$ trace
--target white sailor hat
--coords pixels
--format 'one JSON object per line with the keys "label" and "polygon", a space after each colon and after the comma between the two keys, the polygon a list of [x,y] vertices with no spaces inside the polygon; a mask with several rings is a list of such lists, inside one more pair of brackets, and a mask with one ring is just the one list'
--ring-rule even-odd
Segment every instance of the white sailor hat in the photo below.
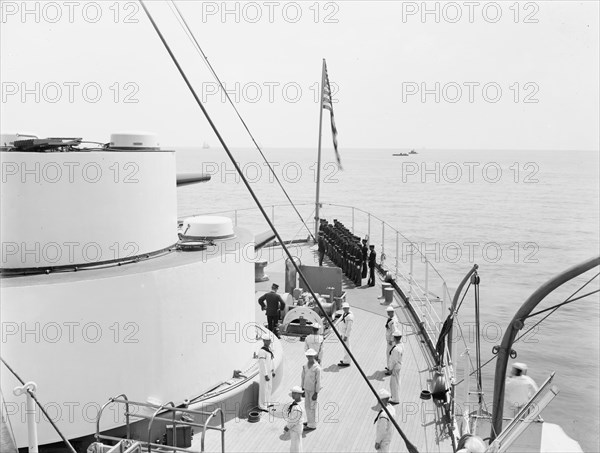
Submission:
{"label": "white sailor hat", "polygon": [[342,308],[350,308],[350,304],[348,302],[344,302],[342,305]]}
{"label": "white sailor hat", "polygon": [[299,386],[295,386],[290,389],[290,396],[295,393],[298,394],[302,394],[303,392],[302,388]]}
{"label": "white sailor hat", "polygon": [[387,390],[383,388],[382,388],[378,390],[378,396],[382,399],[387,398],[391,398],[391,393]]}
{"label": "white sailor hat", "polygon": [[318,354],[314,349],[310,348],[305,353],[306,356],[317,356]]}
{"label": "white sailor hat", "polygon": [[272,339],[271,335],[267,333],[263,333],[262,337],[261,338],[262,340],[266,341],[268,341],[266,340],[271,341]]}
{"label": "white sailor hat", "polygon": [[527,365],[523,363],[516,362],[512,364],[512,367],[516,369],[520,370],[523,372],[527,371]]}
{"label": "white sailor hat", "polygon": [[393,312],[394,310],[395,309],[391,306],[388,306],[386,309],[387,312]]}
{"label": "white sailor hat", "polygon": [[402,332],[398,330],[394,331],[392,335],[394,336],[392,337],[399,338],[397,337],[402,337]]}
{"label": "white sailor hat", "polygon": [[317,323],[314,323],[312,326],[313,329],[320,329],[321,326]]}

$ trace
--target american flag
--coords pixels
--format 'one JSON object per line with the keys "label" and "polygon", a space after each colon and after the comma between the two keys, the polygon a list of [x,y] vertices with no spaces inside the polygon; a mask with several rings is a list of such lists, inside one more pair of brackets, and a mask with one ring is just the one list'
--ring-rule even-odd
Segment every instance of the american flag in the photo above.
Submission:
{"label": "american flag", "polygon": [[322,93],[322,103],[323,109],[326,109],[330,111],[331,126],[332,132],[333,143],[337,161],[339,168],[342,169],[341,161],[338,149],[337,136],[337,129],[335,124],[333,108],[333,103],[331,93],[331,89],[328,76],[326,64],[324,61],[324,81]]}

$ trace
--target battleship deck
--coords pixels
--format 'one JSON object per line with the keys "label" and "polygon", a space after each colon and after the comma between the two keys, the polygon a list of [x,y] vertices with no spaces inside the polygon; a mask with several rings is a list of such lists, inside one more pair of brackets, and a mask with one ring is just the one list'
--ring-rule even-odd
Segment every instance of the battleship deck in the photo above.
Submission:
{"label": "battleship deck", "polygon": [[[343,348],[332,333],[325,341],[323,360],[322,389],[318,396],[318,430],[302,434],[304,451],[337,451],[354,452],[374,451],[376,400],[354,365],[342,369],[336,365],[343,356]],[[409,440],[421,452],[451,452],[452,446],[442,408],[436,406],[433,400],[420,400],[421,390],[430,389],[433,361],[425,344],[402,301],[396,297],[393,303],[400,321],[404,326],[404,356],[401,380],[400,404],[395,406],[396,420]],[[290,447],[290,436],[284,433],[283,405],[290,402],[289,389],[300,384],[301,367],[305,362],[304,343],[295,337],[282,337],[284,360],[280,385],[273,393],[273,400],[278,402],[271,414],[263,413],[260,422],[250,423],[244,419],[233,419],[226,423],[225,452],[265,452],[288,451]],[[381,288],[379,280],[375,287],[356,286],[344,277],[343,286],[355,317],[355,321],[351,338],[351,349],[374,388],[389,388],[390,377],[385,375],[385,333],[386,307],[381,305]],[[256,284],[256,298],[270,289],[272,281],[284,286],[283,261],[268,264],[266,271],[271,280]],[[206,451],[221,451],[220,436],[213,431],[206,434]],[[399,434],[394,433],[390,451],[401,452],[408,451]],[[195,435],[191,450],[200,452],[200,435]],[[257,304],[257,321],[267,321]],[[304,257],[313,255],[306,246]],[[324,265],[332,266],[331,262],[326,259]]]}

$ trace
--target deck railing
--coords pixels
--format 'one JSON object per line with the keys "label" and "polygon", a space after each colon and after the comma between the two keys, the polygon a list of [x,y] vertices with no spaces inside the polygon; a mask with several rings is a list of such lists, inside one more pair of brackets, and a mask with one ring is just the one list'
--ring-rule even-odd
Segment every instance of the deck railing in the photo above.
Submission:
{"label": "deck railing", "polygon": [[[400,287],[413,302],[432,338],[437,338],[448,312],[447,305],[452,299],[444,278],[415,242],[409,239],[397,229],[374,214],[352,206],[329,203],[321,203],[320,216],[331,221],[335,218],[344,224],[356,235],[369,238],[369,244],[375,244],[381,266],[392,274]],[[284,239],[296,239],[300,237],[309,237],[314,230],[314,210],[306,217],[307,228],[298,226],[297,216],[288,204],[265,206],[266,212],[270,212],[270,219],[279,230]],[[196,215],[220,215],[230,217],[235,225],[268,229],[257,208],[249,208],[203,213]],[[295,206],[313,206],[312,204],[304,203]]]}

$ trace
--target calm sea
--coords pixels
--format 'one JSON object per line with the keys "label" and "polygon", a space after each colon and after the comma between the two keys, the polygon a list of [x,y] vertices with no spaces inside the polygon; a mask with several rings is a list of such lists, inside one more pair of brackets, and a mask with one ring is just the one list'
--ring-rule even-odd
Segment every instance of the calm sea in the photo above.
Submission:
{"label": "calm sea", "polygon": [[[365,236],[369,230],[368,216],[357,209],[372,213],[370,225],[371,240],[380,252],[383,243],[388,266],[396,267],[396,229],[404,236],[398,235],[399,268],[407,271],[410,263],[405,237],[418,244],[434,267],[445,278],[451,295],[465,273],[477,262],[481,279],[482,362],[493,356],[492,347],[501,342],[501,335],[517,309],[529,295],[548,279],[567,268],[599,253],[599,156],[597,152],[417,150],[418,154],[401,157],[391,155],[408,150],[343,150],[342,155],[343,172],[336,169],[332,150],[324,150],[321,191],[321,202],[356,207],[353,214],[351,209],[324,205],[321,217],[341,219],[349,228],[354,221],[355,234]],[[599,451],[598,425],[599,421],[599,298],[597,294],[561,308],[538,326],[522,341],[515,345],[519,361],[528,363],[530,374],[540,385],[553,370],[561,393],[542,414],[546,420],[559,424],[588,451]],[[255,207],[254,203],[222,150],[212,149],[179,149],[177,153],[178,172],[205,172],[213,175],[209,183],[179,189],[179,216]],[[307,149],[266,149],[265,154],[303,217],[312,221],[315,195],[316,151]],[[234,156],[265,206],[286,204],[286,199],[256,150],[234,149]],[[292,208],[269,208],[268,212],[285,237],[306,237],[308,233]],[[472,291],[465,299],[459,317],[474,361],[473,335],[474,301]],[[253,211],[238,211],[237,223],[258,233],[267,229],[265,222]],[[491,405],[495,361],[484,368],[485,401]],[[579,287],[572,284],[549,298],[539,307],[547,307],[560,302]],[[422,258],[414,257],[413,271],[418,281],[425,282],[425,269]],[[441,295],[441,281],[431,269],[429,290]],[[599,289],[597,277],[584,292]],[[527,320],[526,329],[541,319],[543,315]],[[383,230],[377,216],[391,226]],[[458,353],[466,348],[462,342],[457,343]]]}

